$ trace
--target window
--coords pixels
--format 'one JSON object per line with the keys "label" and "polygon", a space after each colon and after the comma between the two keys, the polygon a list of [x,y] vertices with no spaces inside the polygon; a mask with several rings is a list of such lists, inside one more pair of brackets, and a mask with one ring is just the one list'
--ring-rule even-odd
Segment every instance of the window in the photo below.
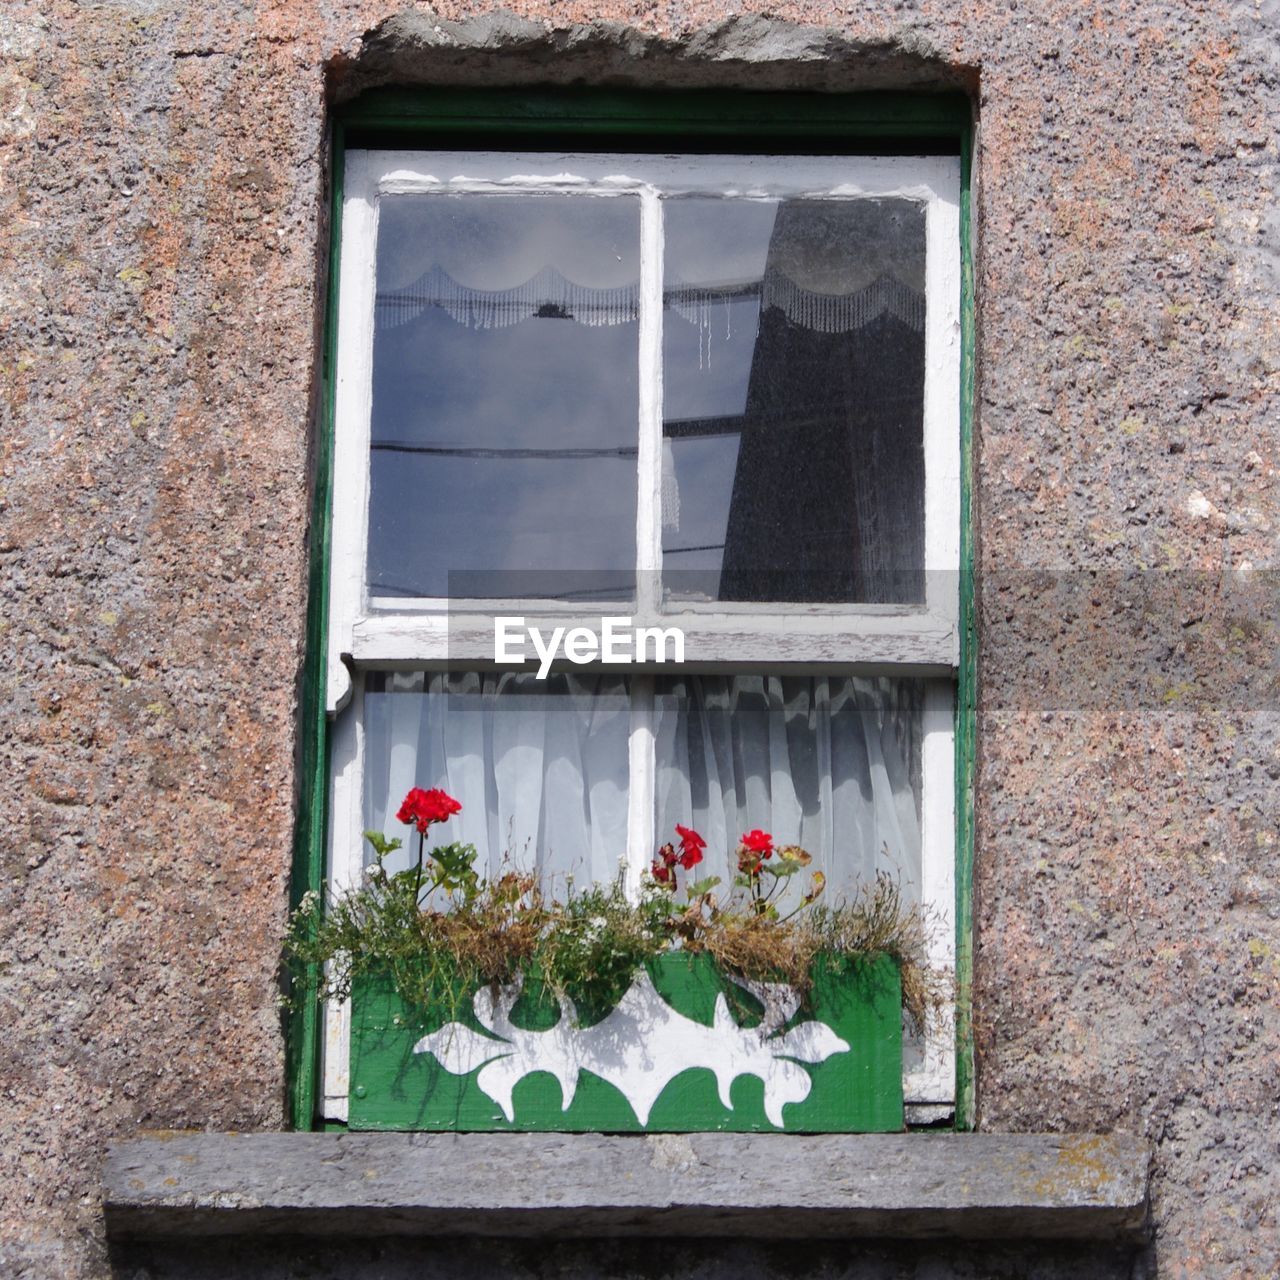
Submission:
{"label": "window", "polygon": [[[333,721],[328,824],[329,878],[340,889],[361,874],[364,828],[392,829],[395,804],[411,784],[447,786],[464,804],[451,834],[474,841],[492,866],[507,857],[554,877],[625,878],[636,890],[661,832],[689,821],[725,853],[753,825],[811,849],[836,892],[887,869],[935,912],[934,962],[954,964],[954,756],[960,551],[960,158],[956,155],[742,155],[350,148],[345,154],[338,301],[326,708]],[[495,619],[521,619],[523,628],[600,630],[605,616],[654,630],[640,662],[560,661],[546,675],[495,660]],[[948,1106],[955,1095],[952,1029],[940,1025],[913,1051],[905,1082],[907,1102]],[[341,1120],[346,1103],[345,1013],[327,1012],[323,1113]],[[677,626],[683,637],[683,662],[658,661],[657,634]]]}

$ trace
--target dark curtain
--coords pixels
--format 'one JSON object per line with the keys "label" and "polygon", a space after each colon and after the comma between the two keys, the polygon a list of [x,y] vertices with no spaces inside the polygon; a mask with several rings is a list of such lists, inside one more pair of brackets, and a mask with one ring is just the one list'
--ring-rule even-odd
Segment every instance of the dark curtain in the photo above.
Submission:
{"label": "dark curtain", "polygon": [[[827,602],[915,602],[923,599],[924,481],[923,434],[924,334],[888,310],[860,328],[830,333],[795,323],[773,305],[762,313],[753,359],[727,529],[719,598],[727,600],[785,600]],[[862,242],[875,248],[896,238],[898,274],[923,274],[923,212],[901,201],[794,201],[781,204],[767,254],[766,276],[786,264],[793,280],[796,262],[807,258],[820,269],[822,254],[856,255]],[[903,271],[903,256],[918,252],[920,261]]]}

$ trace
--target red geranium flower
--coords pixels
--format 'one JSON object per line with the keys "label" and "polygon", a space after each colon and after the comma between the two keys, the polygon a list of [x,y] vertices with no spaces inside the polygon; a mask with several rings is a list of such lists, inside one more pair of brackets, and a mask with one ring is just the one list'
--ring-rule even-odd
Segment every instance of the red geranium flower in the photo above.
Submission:
{"label": "red geranium flower", "polygon": [[694,829],[676,823],[676,830],[681,842],[681,854],[679,860],[680,864],[684,869],[688,870],[702,861],[706,842]]}
{"label": "red geranium flower", "polygon": [[396,815],[398,821],[415,825],[420,833],[424,834],[432,823],[442,822],[461,810],[461,804],[443,790],[436,788],[425,790],[416,787],[410,790]]}
{"label": "red geranium flower", "polygon": [[772,834],[756,829],[742,835],[742,843],[743,847],[765,858],[770,858],[774,852]]}
{"label": "red geranium flower", "polygon": [[651,873],[655,881],[660,884],[667,884],[672,880],[673,874],[670,864],[665,864],[662,861],[655,859],[651,867]]}
{"label": "red geranium flower", "polygon": [[677,823],[675,828],[683,848],[694,847],[698,849],[706,848],[706,842],[695,830]]}

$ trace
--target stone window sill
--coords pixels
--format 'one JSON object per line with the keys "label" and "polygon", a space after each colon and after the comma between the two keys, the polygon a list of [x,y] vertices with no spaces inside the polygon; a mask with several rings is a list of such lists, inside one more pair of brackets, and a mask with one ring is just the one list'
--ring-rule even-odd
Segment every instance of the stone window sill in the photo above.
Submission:
{"label": "stone window sill", "polygon": [[104,1169],[106,1229],[118,1239],[279,1234],[358,1237],[424,1234],[603,1237],[660,1232],[687,1237],[819,1238],[844,1237],[1137,1240],[1147,1228],[1149,1144],[1123,1135],[912,1134],[845,1136],[724,1134],[662,1135],[319,1133],[180,1133],[151,1135],[113,1144]]}

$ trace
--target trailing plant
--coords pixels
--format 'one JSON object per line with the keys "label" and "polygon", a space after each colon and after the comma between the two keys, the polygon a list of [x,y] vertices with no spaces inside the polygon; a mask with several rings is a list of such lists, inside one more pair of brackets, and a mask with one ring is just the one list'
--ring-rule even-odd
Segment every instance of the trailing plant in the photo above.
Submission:
{"label": "trailing plant", "polygon": [[621,878],[549,901],[533,875],[508,869],[490,881],[477,873],[475,846],[454,842],[426,849],[427,833],[462,807],[443,791],[414,788],[396,815],[418,833],[415,865],[390,873],[384,863],[403,843],[372,831],[364,833],[375,855],[359,888],[337,895],[308,894],[290,920],[284,951],[292,967],[323,966],[327,999],[346,999],[357,976],[388,971],[402,1000],[420,1007],[445,1005],[452,1016],[480,985],[506,986],[527,976],[573,1002],[581,1020],[592,1021],[617,1003],[647,962],[669,951],[706,952],[725,971],[751,984],[786,984],[803,1000],[809,991],[813,961],[820,952],[848,956],[891,955],[901,971],[904,1011],[917,1027],[941,993],[925,962],[925,924],[920,908],[903,904],[899,883],[883,873],[857,898],[833,905],[821,900],[826,886],[821,872],[808,872],[812,857],[798,845],[775,847],[771,834],[757,829],[744,834],[736,851],[736,873],[726,888],[719,878],[690,875],[703,861],[706,843],[694,829],[677,824],[676,841],[662,845],[645,875],[637,901],[626,896]]}

